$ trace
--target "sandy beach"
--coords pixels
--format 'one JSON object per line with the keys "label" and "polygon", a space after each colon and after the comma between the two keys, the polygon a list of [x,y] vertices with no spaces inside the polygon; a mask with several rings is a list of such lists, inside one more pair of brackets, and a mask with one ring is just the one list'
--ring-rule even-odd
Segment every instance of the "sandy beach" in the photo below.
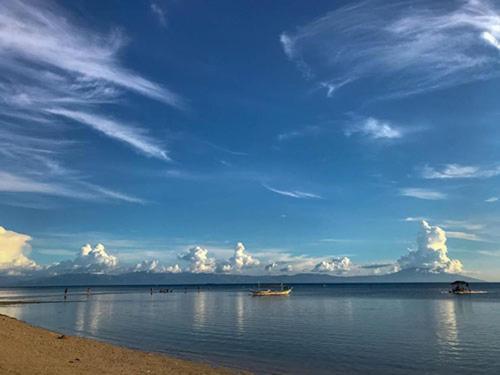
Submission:
{"label": "sandy beach", "polygon": [[89,339],[71,336],[66,336],[36,327],[4,315],[0,315],[0,374],[7,374],[152,374],[230,374],[241,373],[234,370],[213,367],[207,364],[178,359],[158,354],[137,351]]}

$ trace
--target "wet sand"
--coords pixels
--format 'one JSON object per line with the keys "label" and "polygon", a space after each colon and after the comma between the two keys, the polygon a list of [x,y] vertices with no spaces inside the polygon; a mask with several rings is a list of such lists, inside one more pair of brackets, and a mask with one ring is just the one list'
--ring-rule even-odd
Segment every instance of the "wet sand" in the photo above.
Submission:
{"label": "wet sand", "polygon": [[188,361],[157,354],[133,350],[89,339],[72,336],[66,336],[36,327],[4,315],[0,315],[0,374],[123,374],[233,374],[242,373],[235,370],[213,367],[207,364]]}

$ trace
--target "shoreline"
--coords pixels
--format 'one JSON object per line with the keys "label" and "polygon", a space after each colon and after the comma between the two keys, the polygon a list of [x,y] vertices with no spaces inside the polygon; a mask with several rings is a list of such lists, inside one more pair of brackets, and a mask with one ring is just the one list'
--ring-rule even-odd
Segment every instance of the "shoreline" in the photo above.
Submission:
{"label": "shoreline", "polygon": [[210,364],[180,359],[166,355],[131,349],[88,338],[65,335],[34,326],[6,315],[0,314],[0,373],[5,374],[110,374],[204,374],[208,375],[217,374],[250,374],[247,372],[228,368],[212,366]]}

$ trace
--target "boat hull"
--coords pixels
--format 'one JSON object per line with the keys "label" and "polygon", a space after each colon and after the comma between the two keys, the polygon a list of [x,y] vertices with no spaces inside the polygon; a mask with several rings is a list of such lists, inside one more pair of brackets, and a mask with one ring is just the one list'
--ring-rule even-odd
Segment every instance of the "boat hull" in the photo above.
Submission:
{"label": "boat hull", "polygon": [[287,296],[291,294],[292,289],[289,289],[285,290],[281,290],[277,291],[269,290],[265,290],[251,291],[253,297],[254,296],[280,296]]}

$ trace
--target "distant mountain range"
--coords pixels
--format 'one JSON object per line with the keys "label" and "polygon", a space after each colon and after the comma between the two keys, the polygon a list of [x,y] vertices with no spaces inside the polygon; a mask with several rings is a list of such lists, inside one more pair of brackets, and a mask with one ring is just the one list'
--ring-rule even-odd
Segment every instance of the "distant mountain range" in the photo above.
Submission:
{"label": "distant mountain range", "polygon": [[306,273],[291,275],[261,275],[261,276],[207,273],[169,273],[135,272],[121,274],[117,275],[105,274],[75,273],[42,278],[0,277],[0,286],[75,286],[110,285],[164,285],[237,284],[284,283],[290,284],[297,283],[395,283],[418,282],[451,282],[457,280],[462,280],[470,282],[481,282],[481,280],[457,274],[435,273],[420,269],[409,269],[384,275],[362,276],[334,276],[326,274]]}

